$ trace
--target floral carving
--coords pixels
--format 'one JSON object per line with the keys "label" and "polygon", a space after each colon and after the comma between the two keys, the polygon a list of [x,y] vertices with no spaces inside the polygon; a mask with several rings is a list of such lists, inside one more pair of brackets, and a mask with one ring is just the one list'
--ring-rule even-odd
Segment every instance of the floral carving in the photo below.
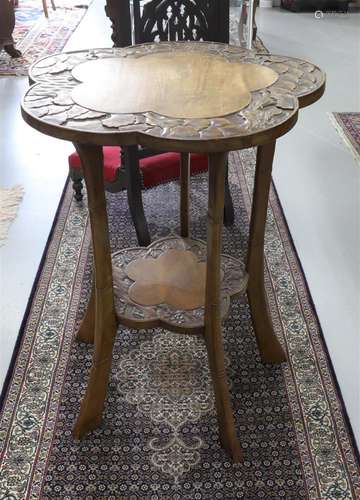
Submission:
{"label": "floral carving", "polygon": [[205,262],[199,262],[194,254],[187,250],[182,250],[172,249],[165,252],[155,259],[151,258],[140,258],[129,264],[126,268],[126,273],[128,277],[134,281],[129,290],[129,297],[137,303],[141,305],[156,305],[164,303],[175,308],[191,309],[205,305],[205,295],[206,267]]}
{"label": "floral carving", "polygon": [[[239,138],[239,147],[244,147],[244,138],[256,133],[267,130],[285,123],[297,112],[299,104],[298,99],[314,92],[324,85],[325,75],[315,66],[305,61],[284,56],[274,56],[261,52],[257,53],[239,47],[207,42],[173,43],[164,42],[116,49],[98,49],[51,56],[36,63],[30,71],[30,80],[35,83],[26,94],[23,105],[25,113],[50,125],[66,125],[67,129],[94,133],[119,134],[137,133],[161,139],[188,140],[200,141],[212,139]],[[221,56],[225,61],[260,65],[276,72],[280,76],[269,88],[251,91],[251,102],[239,111],[223,116],[220,120],[169,118],[158,113],[150,112],[126,113],[95,112],[75,103],[72,98],[73,89],[80,85],[71,72],[82,63],[115,58],[136,59],[147,54],[156,55],[175,53],[179,51],[207,55]],[[77,110],[74,114],[73,107]]]}
{"label": "floral carving", "polygon": [[[116,310],[121,321],[137,328],[141,328],[144,324],[163,325],[167,328],[177,331],[189,330],[202,331],[204,322],[204,306],[206,270],[206,245],[203,241],[186,239],[171,236],[156,241],[147,248],[133,248],[122,250],[113,254],[115,301]],[[221,285],[222,297],[222,318],[227,316],[231,296],[240,294],[245,292],[247,283],[247,275],[240,261],[223,254],[221,263],[222,281]]]}

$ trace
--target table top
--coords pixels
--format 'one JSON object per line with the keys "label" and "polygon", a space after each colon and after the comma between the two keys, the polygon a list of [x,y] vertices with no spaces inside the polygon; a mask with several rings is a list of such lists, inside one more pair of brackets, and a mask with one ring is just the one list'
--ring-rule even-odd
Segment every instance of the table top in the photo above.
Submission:
{"label": "table top", "polygon": [[46,57],[34,63],[29,72],[32,85],[24,97],[22,104],[22,115],[30,125],[48,135],[71,141],[102,145],[139,144],[165,150],[203,152],[227,151],[270,142],[290,130],[296,121],[298,109],[314,102],[322,95],[325,85],[325,75],[318,67],[306,61],[289,57],[260,53],[231,45],[203,42],[163,42],[113,49],[97,49],[65,53]]}

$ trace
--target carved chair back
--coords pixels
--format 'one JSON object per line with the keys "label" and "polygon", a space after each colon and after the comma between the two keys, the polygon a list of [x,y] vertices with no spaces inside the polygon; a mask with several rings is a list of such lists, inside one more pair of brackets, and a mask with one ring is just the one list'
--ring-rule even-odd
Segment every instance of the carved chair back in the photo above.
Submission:
{"label": "carved chair back", "polygon": [[[123,47],[131,45],[133,41],[139,43],[165,41],[203,41],[229,43],[229,0],[106,0],[105,12],[112,22],[112,38],[115,47]],[[128,146],[121,149],[121,163],[125,168],[118,169],[119,175],[119,183],[110,190],[114,192],[121,189],[126,185],[130,210],[134,223],[140,245],[146,246],[151,242],[142,203],[141,190],[142,186],[139,165],[139,159],[160,154],[159,152],[145,148],[140,149],[136,146]],[[232,225],[234,218],[234,211],[229,186],[228,177],[226,174],[225,185],[225,196],[224,225]],[[131,16],[131,5],[133,9],[133,16]]]}
{"label": "carved chair back", "polygon": [[133,15],[135,43],[166,41],[211,41],[229,43],[229,0],[133,0]]}

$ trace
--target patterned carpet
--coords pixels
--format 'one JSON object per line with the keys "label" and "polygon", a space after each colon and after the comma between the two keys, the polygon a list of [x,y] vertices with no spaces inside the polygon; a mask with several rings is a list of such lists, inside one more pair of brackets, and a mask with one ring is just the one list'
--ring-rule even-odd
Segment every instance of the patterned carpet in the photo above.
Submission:
{"label": "patterned carpet", "polygon": [[360,164],[360,112],[335,112],[330,114],[330,118],[340,136],[343,140],[350,150],[355,160],[357,160]]}
{"label": "patterned carpet", "polygon": [[[360,474],[350,433],[309,294],[275,192],[271,193],[266,236],[266,288],[275,330],[288,355],[289,363],[281,366],[262,365],[255,343],[247,300],[234,300],[224,328],[227,368],[238,432],[246,461],[234,466],[219,445],[213,395],[210,383],[205,347],[201,338],[171,333],[158,329],[145,332],[119,328],[103,425],[79,443],[72,439],[71,430],[79,408],[79,399],[84,392],[93,348],[74,341],[74,334],[83,315],[90,289],[90,237],[86,207],[73,201],[69,187],[65,193],[32,298],[4,404],[0,427],[2,448],[0,499],[210,499],[360,499]],[[230,155],[230,179],[236,214],[235,226],[224,229],[223,252],[236,257],[245,258],[255,157],[252,149]],[[144,192],[145,206],[152,236],[163,236],[178,230],[178,185],[172,183]],[[112,249],[137,244],[124,193],[108,194],[108,209]],[[192,233],[201,238],[206,238],[206,176],[202,175],[192,179]]]}
{"label": "patterned carpet", "polygon": [[16,10],[16,23],[13,35],[17,47],[24,56],[18,59],[13,59],[3,51],[0,51],[0,75],[27,75],[29,66],[37,59],[62,50],[69,38],[76,28],[86,12],[86,8],[78,8],[74,5],[85,3],[74,0],[55,0],[56,10],[54,12],[48,0],[49,19],[46,19],[43,12],[41,0],[19,0],[19,6]]}

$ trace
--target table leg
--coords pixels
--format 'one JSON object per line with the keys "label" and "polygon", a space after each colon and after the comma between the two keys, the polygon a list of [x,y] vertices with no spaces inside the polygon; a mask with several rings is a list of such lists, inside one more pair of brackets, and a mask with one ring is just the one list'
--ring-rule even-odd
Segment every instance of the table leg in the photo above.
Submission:
{"label": "table leg", "polygon": [[221,323],[220,270],[221,237],[222,233],[224,202],[224,187],[227,155],[223,153],[214,153],[209,155],[209,188],[208,211],[207,257],[206,290],[205,319],[205,337],[211,374],[213,381],[221,443],[235,462],[241,461],[242,456],[240,445],[236,433],[235,426],[225,368],[224,352]]}
{"label": "table leg", "polygon": [[224,210],[224,222],[223,220],[224,226],[228,227],[233,225],[234,223],[234,210],[233,203],[231,195],[229,180],[229,166],[228,159],[226,163],[225,182],[225,191],[224,196],[225,194],[224,205],[225,203]]}
{"label": "table leg", "polygon": [[127,193],[129,208],[136,232],[138,241],[140,246],[146,246],[150,245],[151,241],[150,235],[144,211],[142,197],[142,184],[139,164],[138,149],[137,145],[123,147],[122,156],[123,164],[126,170],[127,182]]}
{"label": "table leg", "polygon": [[111,260],[103,176],[103,160],[101,147],[91,145],[75,144],[76,148],[79,154],[83,168],[87,191],[93,244],[95,276],[95,317],[94,340],[95,344],[91,370],[85,396],[81,404],[80,413],[73,430],[74,438],[80,438],[100,424],[106,395],[112,358],[112,352],[116,331],[116,321],[113,292]]}
{"label": "table leg", "polygon": [[180,158],[180,229],[180,233],[183,238],[189,237],[189,195],[190,173],[190,153],[181,153]]}
{"label": "table leg", "polygon": [[249,248],[247,262],[247,271],[249,275],[248,289],[247,291],[253,322],[256,337],[261,357],[264,362],[277,363],[286,361],[286,356],[274,332],[270,314],[267,303],[264,281],[264,243],[265,229],[273,160],[275,149],[275,141],[258,147],[257,154],[255,178],[252,209],[250,225]]}
{"label": "table leg", "polygon": [[76,337],[80,341],[92,344],[94,343],[95,325],[95,284],[93,279],[92,288],[87,308],[83,319],[81,323],[78,331]]}
{"label": "table leg", "polygon": [[43,11],[46,18],[50,17],[48,16],[48,12],[46,0],[42,0]]}

